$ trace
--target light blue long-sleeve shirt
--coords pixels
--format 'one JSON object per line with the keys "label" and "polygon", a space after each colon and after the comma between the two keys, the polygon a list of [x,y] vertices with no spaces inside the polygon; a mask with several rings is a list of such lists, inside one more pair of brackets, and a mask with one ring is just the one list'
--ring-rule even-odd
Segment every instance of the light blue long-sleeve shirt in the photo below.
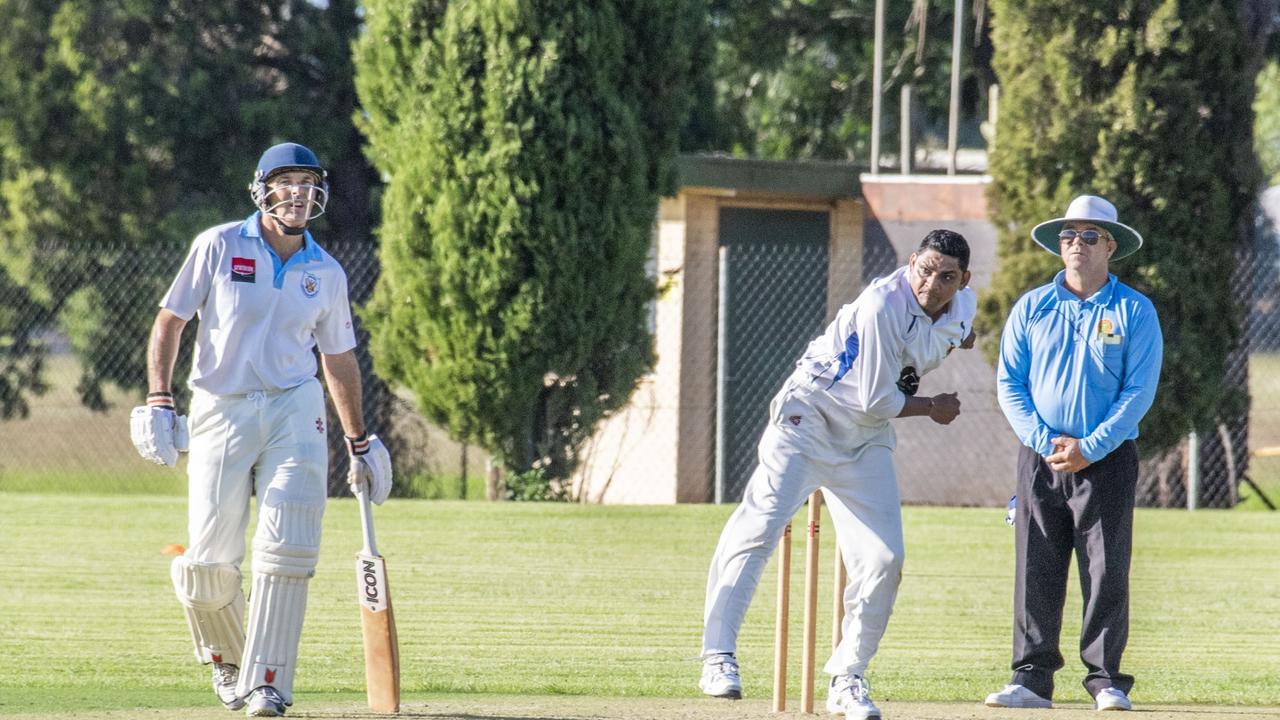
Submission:
{"label": "light blue long-sleeve shirt", "polygon": [[1124,441],[1138,437],[1138,423],[1153,403],[1162,363],[1163,339],[1155,309],[1148,298],[1109,275],[1107,283],[1091,297],[1083,301],[1064,287],[1064,270],[1049,284],[1028,292],[1014,305],[1003,331],[998,369],[998,400],[1006,418],[1023,444],[1045,457],[1056,451],[1050,439],[1063,435],[1079,439],[1081,454],[1091,462],[1101,460]]}

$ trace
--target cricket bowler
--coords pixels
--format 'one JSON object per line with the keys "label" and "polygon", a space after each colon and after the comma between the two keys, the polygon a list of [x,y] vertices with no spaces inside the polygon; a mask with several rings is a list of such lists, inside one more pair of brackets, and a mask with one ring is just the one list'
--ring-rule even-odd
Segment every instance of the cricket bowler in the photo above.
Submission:
{"label": "cricket bowler", "polygon": [[895,437],[890,419],[925,415],[942,426],[951,423],[961,411],[956,393],[916,397],[920,377],[939,366],[954,348],[972,348],[976,295],[968,286],[969,246],[961,234],[935,229],[924,238],[905,266],[871,284],[854,302],[844,306],[822,335],[813,340],[770,406],[770,420],[759,444],[759,462],[739,504],[720,536],[707,579],[700,688],[709,696],[741,698],[741,684],[735,652],[739,630],[763,570],[788,523],[810,494],[821,487],[850,579],[844,591],[843,638],[824,668],[831,677],[827,701],[828,711],[861,720],[881,716],[871,699],[865,673],[889,621],[900,580],[904,550],[898,486],[892,459]]}

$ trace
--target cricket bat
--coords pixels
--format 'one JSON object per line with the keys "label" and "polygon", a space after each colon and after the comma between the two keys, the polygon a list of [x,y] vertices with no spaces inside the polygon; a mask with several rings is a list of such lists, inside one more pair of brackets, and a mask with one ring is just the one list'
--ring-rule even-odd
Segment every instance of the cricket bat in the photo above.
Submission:
{"label": "cricket bat", "polygon": [[399,713],[400,689],[398,643],[387,578],[385,559],[377,552],[370,501],[364,484],[358,484],[355,493],[360,505],[363,536],[363,547],[356,557],[357,595],[361,610],[368,706],[372,711],[382,713]]}

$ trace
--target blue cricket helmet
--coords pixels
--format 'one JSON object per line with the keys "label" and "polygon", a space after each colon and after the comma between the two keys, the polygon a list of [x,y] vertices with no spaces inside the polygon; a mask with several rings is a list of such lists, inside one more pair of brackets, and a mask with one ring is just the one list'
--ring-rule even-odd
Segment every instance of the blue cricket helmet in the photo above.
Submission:
{"label": "blue cricket helmet", "polygon": [[315,153],[307,147],[297,143],[287,142],[269,147],[259,159],[253,180],[249,187],[255,205],[266,215],[283,220],[278,213],[279,209],[292,201],[286,199],[271,203],[269,184],[270,179],[281,172],[304,171],[316,175],[316,183],[297,187],[305,193],[308,208],[307,213],[308,222],[323,214],[327,205],[328,191],[327,174]]}
{"label": "blue cricket helmet", "polygon": [[300,144],[287,142],[272,146],[263,153],[257,164],[257,176],[266,179],[279,172],[291,170],[307,170],[315,173],[323,178],[324,170],[314,152]]}

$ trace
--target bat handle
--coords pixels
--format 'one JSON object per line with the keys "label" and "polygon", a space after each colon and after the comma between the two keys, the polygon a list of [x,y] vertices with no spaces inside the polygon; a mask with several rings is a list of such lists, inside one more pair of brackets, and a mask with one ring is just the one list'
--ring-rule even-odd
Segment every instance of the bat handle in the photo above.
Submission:
{"label": "bat handle", "polygon": [[362,553],[371,556],[378,556],[370,501],[367,494],[364,483],[357,483],[355,487],[355,494],[359,503],[361,514],[361,522],[363,537],[363,546]]}

